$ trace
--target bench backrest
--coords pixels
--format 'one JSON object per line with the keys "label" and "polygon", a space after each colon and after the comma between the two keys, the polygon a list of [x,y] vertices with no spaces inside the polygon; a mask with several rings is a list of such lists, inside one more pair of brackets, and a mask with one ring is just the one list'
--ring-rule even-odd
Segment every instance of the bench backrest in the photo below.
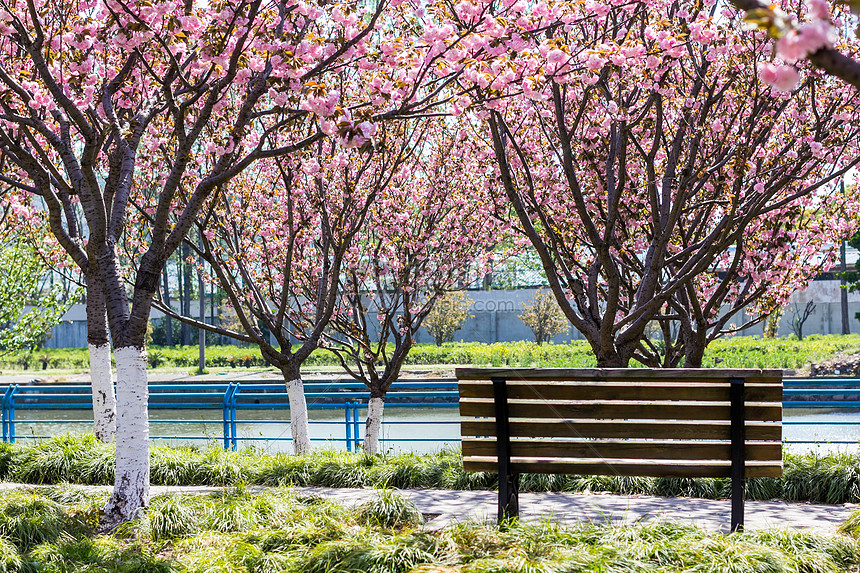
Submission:
{"label": "bench backrest", "polygon": [[[466,471],[497,471],[498,447],[494,383],[506,393],[511,471],[518,473],[540,473],[675,477],[730,477],[733,434],[743,449],[746,477],[780,476],[782,472],[782,370],[668,369],[543,369],[463,368],[455,370],[459,383],[463,459]],[[732,415],[740,419],[732,430]],[[733,382],[735,401],[732,407]]]}

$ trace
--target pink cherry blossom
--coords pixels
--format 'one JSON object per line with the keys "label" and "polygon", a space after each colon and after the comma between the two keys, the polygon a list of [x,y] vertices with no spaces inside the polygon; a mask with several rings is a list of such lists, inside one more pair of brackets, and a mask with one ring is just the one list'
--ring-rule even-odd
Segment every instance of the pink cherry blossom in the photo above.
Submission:
{"label": "pink cherry blossom", "polygon": [[765,83],[782,92],[790,92],[797,88],[801,80],[798,70],[794,66],[782,64],[765,63],[760,66],[759,73],[759,78]]}

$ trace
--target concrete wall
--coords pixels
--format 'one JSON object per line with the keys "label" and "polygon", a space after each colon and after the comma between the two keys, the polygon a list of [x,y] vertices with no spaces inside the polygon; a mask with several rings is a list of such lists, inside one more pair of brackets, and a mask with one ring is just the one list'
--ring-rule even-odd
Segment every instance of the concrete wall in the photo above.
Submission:
{"label": "concrete wall", "polygon": [[[837,280],[822,280],[812,282],[807,290],[795,292],[790,301],[780,322],[778,333],[781,336],[793,333],[791,326],[794,314],[802,311],[808,301],[815,302],[815,309],[813,313],[804,324],[803,330],[804,336],[810,334],[841,334],[842,330],[840,297],[841,289]],[[860,293],[848,293],[848,304],[849,326],[851,332],[856,333],[860,332],[860,322],[855,318],[855,314],[860,312]],[[748,330],[749,334],[762,334],[764,325],[759,325]]]}
{"label": "concrete wall", "polygon": [[[468,295],[473,301],[469,311],[473,316],[469,318],[462,329],[455,334],[455,340],[482,342],[486,343],[516,341],[533,339],[532,333],[518,317],[522,310],[523,304],[531,301],[537,289],[522,289],[506,291],[469,291]],[[779,335],[791,334],[791,324],[794,309],[801,310],[809,299],[816,303],[816,309],[804,325],[804,335],[817,333],[826,334],[837,334],[841,332],[840,295],[839,281],[829,280],[813,281],[808,290],[795,292],[780,324]],[[47,347],[86,347],[85,311],[83,305],[74,305],[64,317],[64,322],[55,328],[53,337],[47,341]],[[849,293],[849,307],[850,327],[852,332],[860,332],[860,323],[854,316],[860,309],[860,293]],[[553,341],[559,343],[583,338],[577,330],[571,329],[567,334],[556,336]],[[418,336],[418,342],[434,342],[422,327]],[[756,325],[743,333],[762,335],[764,325]],[[164,315],[153,309],[152,318],[157,319]],[[744,322],[743,316],[737,314],[736,323]],[[192,301],[192,308],[197,309],[197,303]]]}
{"label": "concrete wall", "polygon": [[[462,329],[455,334],[454,339],[459,341],[492,343],[528,340],[533,340],[533,334],[518,316],[523,311],[523,304],[531,302],[537,289],[521,289],[505,291],[469,291],[468,295],[473,301],[469,311],[473,316],[467,320]],[[554,337],[552,341],[559,343],[583,337],[572,327],[568,333]],[[423,328],[419,331],[418,342],[434,342]]]}

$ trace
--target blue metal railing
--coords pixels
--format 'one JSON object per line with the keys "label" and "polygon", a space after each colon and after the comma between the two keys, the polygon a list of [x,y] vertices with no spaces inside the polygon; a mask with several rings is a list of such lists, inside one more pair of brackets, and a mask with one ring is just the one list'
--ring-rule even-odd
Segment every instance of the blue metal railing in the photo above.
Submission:
{"label": "blue metal railing", "polygon": [[[149,409],[183,409],[222,410],[221,420],[150,419],[150,424],[221,423],[224,449],[237,449],[239,441],[292,441],[289,436],[257,437],[239,437],[239,423],[246,422],[257,424],[286,424],[281,420],[239,420],[239,410],[289,409],[289,399],[284,385],[280,383],[250,382],[232,382],[225,384],[154,384],[149,386]],[[3,394],[2,405],[2,441],[12,443],[16,442],[16,425],[40,423],[48,424],[91,423],[91,420],[51,419],[16,419],[16,410],[75,410],[90,409],[92,401],[91,387],[87,385],[26,385],[12,384],[0,390]],[[362,441],[360,410],[370,396],[367,387],[360,383],[306,383],[304,387],[309,410],[344,409],[344,438],[310,438],[319,441],[342,441],[349,451],[357,450]],[[393,384],[386,396],[386,408],[413,407],[456,407],[458,396],[456,382],[403,382]],[[385,438],[384,442],[453,442],[459,439],[425,438]],[[383,422],[383,427],[395,424],[459,424],[458,420]],[[211,440],[213,436],[166,436],[153,433],[151,439]],[[309,421],[310,424],[333,424],[329,421]],[[27,436],[37,438],[46,438],[51,436]]]}
{"label": "blue metal railing", "polygon": [[[221,423],[224,449],[237,449],[239,441],[292,441],[290,436],[258,437],[239,437],[239,423],[286,424],[284,420],[239,420],[239,410],[289,409],[289,401],[284,384],[251,381],[209,384],[154,384],[149,386],[149,409],[183,409],[222,410],[221,420],[151,419],[150,424]],[[39,423],[90,423],[91,420],[16,419],[16,410],[81,410],[90,408],[92,398],[90,385],[28,385],[12,384],[1,388],[2,396],[2,441],[15,443],[17,425]],[[860,426],[860,379],[784,379],[784,408],[842,410],[859,414],[854,420],[782,420],[785,426]],[[304,387],[309,410],[343,409],[343,438],[311,438],[318,441],[343,442],[347,450],[355,451],[362,442],[360,412],[369,398],[369,391],[362,383],[306,383]],[[457,381],[435,381],[431,382],[397,382],[386,395],[386,409],[405,407],[456,408],[458,400]],[[385,442],[457,442],[459,438],[421,437],[388,437]],[[383,426],[459,424],[459,420],[434,420],[430,421],[386,421]],[[857,444],[859,440],[784,440],[789,444]],[[213,436],[169,436],[153,434],[152,439],[212,440]],[[338,424],[331,421],[309,421],[310,424]]]}

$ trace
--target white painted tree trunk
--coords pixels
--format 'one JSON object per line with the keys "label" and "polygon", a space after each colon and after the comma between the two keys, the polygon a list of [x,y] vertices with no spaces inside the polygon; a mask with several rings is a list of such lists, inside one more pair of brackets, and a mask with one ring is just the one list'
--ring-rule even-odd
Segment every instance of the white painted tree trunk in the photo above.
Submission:
{"label": "white painted tree trunk", "polygon": [[379,443],[384,405],[384,398],[380,397],[373,397],[369,399],[366,423],[365,436],[362,444],[365,451],[369,454],[374,455],[379,453]]}
{"label": "white painted tree trunk", "polygon": [[90,373],[92,388],[94,423],[94,434],[101,441],[107,443],[114,441],[116,429],[116,401],[112,376],[110,344],[89,345]]}
{"label": "white painted tree trunk", "polygon": [[298,455],[309,453],[311,449],[311,443],[309,433],[308,414],[307,405],[304,393],[303,383],[300,377],[287,381],[286,386],[289,398],[291,431],[294,449],[294,453]]}
{"label": "white painted tree trunk", "polygon": [[124,347],[115,349],[114,354],[117,366],[116,476],[113,491],[105,509],[105,525],[114,525],[136,518],[149,503],[149,450],[148,393],[146,367],[146,348]]}

